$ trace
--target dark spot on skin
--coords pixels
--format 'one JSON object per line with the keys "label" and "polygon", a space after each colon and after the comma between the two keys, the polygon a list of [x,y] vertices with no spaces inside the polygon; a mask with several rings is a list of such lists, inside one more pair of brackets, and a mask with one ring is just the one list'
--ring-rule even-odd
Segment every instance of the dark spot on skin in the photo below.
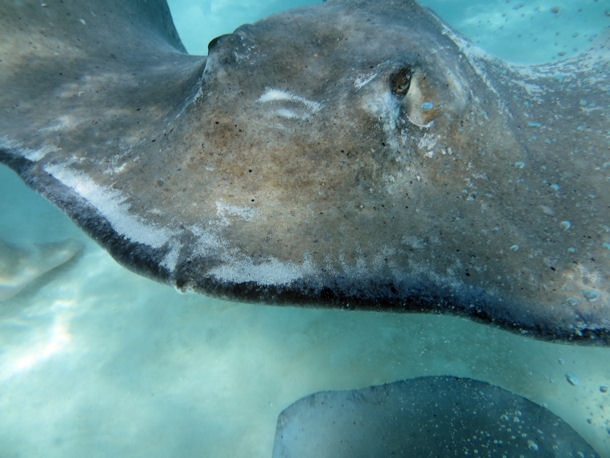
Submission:
{"label": "dark spot on skin", "polygon": [[406,95],[409,89],[411,83],[412,75],[412,71],[410,67],[404,67],[394,73],[390,76],[390,87],[393,94],[397,96],[402,97]]}

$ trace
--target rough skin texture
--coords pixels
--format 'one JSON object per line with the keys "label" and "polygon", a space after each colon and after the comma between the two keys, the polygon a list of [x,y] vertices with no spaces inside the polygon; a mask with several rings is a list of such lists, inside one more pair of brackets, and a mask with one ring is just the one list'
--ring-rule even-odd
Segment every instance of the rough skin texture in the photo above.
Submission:
{"label": "rough skin texture", "polygon": [[[608,303],[608,198],[606,177],[608,82],[607,35],[579,58],[544,66],[512,67],[483,53],[413,1],[335,1],[275,15],[211,41],[207,58],[185,55],[163,2],[104,2],[103,12],[73,1],[42,8],[38,2],[11,3],[1,20],[0,83],[5,90],[0,96],[0,159],[65,211],[127,267],[182,288],[239,299],[277,303],[400,311],[454,312],[544,338],[607,344],[610,340],[610,307]],[[36,30],[37,40],[25,38]]]}

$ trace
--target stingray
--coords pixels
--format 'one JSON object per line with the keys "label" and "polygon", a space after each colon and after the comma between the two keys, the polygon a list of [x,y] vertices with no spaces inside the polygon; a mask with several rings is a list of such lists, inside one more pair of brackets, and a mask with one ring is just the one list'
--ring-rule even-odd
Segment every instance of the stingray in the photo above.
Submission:
{"label": "stingray", "polygon": [[14,169],[28,185],[52,201],[125,267],[181,289],[252,302],[389,311],[408,311],[458,314],[545,339],[609,344],[610,308],[608,301],[608,188],[607,181],[608,33],[602,35],[587,52],[560,62],[535,66],[510,65],[483,52],[413,0],[337,0],[277,14],[210,41],[207,57],[186,54],[164,1],[47,2],[1,0],[0,32],[0,161]]}
{"label": "stingray", "polygon": [[285,409],[278,418],[273,454],[274,458],[372,457],[525,456],[567,456],[598,457],[592,447],[565,422],[545,408],[519,395],[482,381],[446,376],[435,376],[410,379],[383,385],[354,390],[320,392],[304,397]]}
{"label": "stingray", "polygon": [[0,239],[0,302],[9,299],[26,289],[51,272],[66,264],[81,252],[82,248],[81,244],[73,240],[66,240],[58,242],[34,244],[27,246],[13,244]]}

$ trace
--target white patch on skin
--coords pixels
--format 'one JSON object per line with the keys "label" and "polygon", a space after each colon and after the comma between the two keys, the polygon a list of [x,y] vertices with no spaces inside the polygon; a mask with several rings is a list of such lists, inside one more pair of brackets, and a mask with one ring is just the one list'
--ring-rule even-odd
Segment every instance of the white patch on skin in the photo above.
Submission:
{"label": "white patch on skin", "polygon": [[70,128],[74,128],[77,124],[72,116],[68,115],[57,116],[55,124],[42,128],[38,130],[45,132],[45,131],[52,132],[60,130],[65,130]]}
{"label": "white patch on skin", "polygon": [[22,148],[21,150],[24,157],[29,160],[35,162],[39,161],[45,157],[49,153],[55,149],[48,146],[44,146],[36,150],[26,148]]}
{"label": "white patch on skin", "polygon": [[258,102],[265,103],[267,102],[282,101],[298,102],[302,104],[306,107],[312,112],[316,112],[323,108],[321,104],[317,102],[309,100],[305,98],[292,93],[276,89],[267,88],[265,92],[259,97]]}
{"label": "white patch on skin", "polygon": [[[355,278],[366,278],[373,273],[378,273],[381,265],[375,265],[374,261],[369,264],[369,262],[366,258],[359,256],[356,258],[354,263],[350,263],[346,261],[344,255],[341,255],[339,259],[340,260],[342,273],[348,277]],[[355,247],[354,252],[361,253],[360,248]]]}
{"label": "white patch on skin", "polygon": [[[129,205],[125,203],[126,198],[118,191],[100,186],[84,173],[72,170],[62,165],[45,165],[46,171],[89,203],[107,220],[116,232],[135,242],[141,243],[156,248],[160,248],[170,241],[172,235],[168,229],[145,223],[141,218],[129,212]],[[169,262],[175,247],[174,246],[166,258]]]}
{"label": "white patch on skin", "polygon": [[197,240],[191,248],[194,252],[202,256],[206,255],[211,251],[220,249],[221,248],[227,248],[227,242],[212,231],[207,229],[203,229],[192,225],[189,230],[197,237]]}
{"label": "white patch on skin", "polygon": [[399,111],[399,104],[391,94],[385,87],[378,87],[373,93],[364,100],[365,105],[364,108],[372,114],[383,118],[384,122],[388,122],[394,126],[398,117]]}
{"label": "white patch on skin", "polygon": [[300,115],[290,110],[286,109],[279,109],[275,111],[278,116],[279,116],[290,119],[298,118],[299,119],[303,119],[307,117],[306,115]]}
{"label": "white patch on skin", "polygon": [[418,144],[418,148],[421,150],[427,150],[428,153],[432,152],[432,155],[434,154],[432,149],[436,146],[437,142],[437,137],[431,134],[427,133],[419,140]]}
{"label": "white patch on skin", "polygon": [[223,224],[228,225],[230,221],[229,222],[229,217],[236,217],[246,221],[250,220],[256,216],[256,210],[250,207],[238,206],[227,204],[220,201],[216,201],[215,203],[217,211],[217,215],[220,219]]}
{"label": "white patch on skin", "polygon": [[395,150],[399,150],[399,144],[396,132],[396,123],[400,113],[400,104],[384,84],[374,84],[370,86],[371,91],[367,96],[362,99],[362,108],[369,112],[375,117],[382,121],[383,128],[386,135],[386,141],[389,147]]}
{"label": "white patch on skin", "polygon": [[176,243],[172,243],[170,246],[170,250],[163,259],[160,264],[171,272],[175,270],[180,252],[182,246]]}
{"label": "white patch on skin", "polygon": [[18,152],[17,154],[33,162],[36,162],[42,159],[49,153],[56,149],[48,145],[44,145],[37,149],[32,149],[24,147],[22,144],[8,139],[5,137],[0,137],[0,148],[13,151],[14,152]]}
{"label": "white patch on skin", "polygon": [[358,77],[354,80],[354,86],[356,89],[360,89],[374,79],[378,74],[379,73],[375,73],[371,75],[362,75]]}
{"label": "white patch on skin", "polygon": [[107,170],[102,173],[116,175],[121,173],[125,171],[127,167],[128,163],[126,162],[121,165],[121,166],[110,168]]}
{"label": "white patch on skin", "polygon": [[209,273],[218,280],[222,282],[237,283],[254,282],[260,285],[287,285],[306,276],[314,274],[315,270],[310,261],[306,260],[302,264],[288,263],[284,263],[273,257],[269,257],[266,261],[256,264],[249,258],[242,260],[232,260],[209,271]]}

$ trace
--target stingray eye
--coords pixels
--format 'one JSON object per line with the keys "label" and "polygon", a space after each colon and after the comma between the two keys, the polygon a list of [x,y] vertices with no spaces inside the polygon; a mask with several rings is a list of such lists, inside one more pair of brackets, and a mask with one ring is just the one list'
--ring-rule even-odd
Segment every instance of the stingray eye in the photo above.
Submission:
{"label": "stingray eye", "polygon": [[394,73],[390,77],[390,84],[391,90],[393,94],[400,97],[404,97],[407,93],[410,87],[413,73],[411,67],[404,67]]}

